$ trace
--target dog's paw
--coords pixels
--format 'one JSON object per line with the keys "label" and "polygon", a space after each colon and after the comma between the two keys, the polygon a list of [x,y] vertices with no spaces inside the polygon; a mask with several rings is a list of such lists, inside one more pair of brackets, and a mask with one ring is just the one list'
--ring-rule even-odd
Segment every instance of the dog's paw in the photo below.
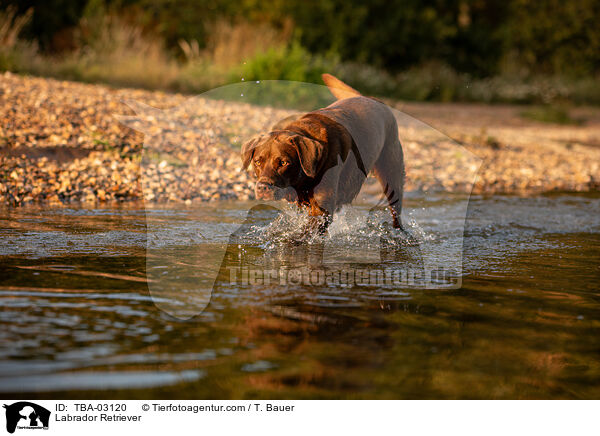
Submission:
{"label": "dog's paw", "polygon": [[395,237],[400,239],[405,245],[412,246],[416,246],[420,245],[420,241],[419,240],[414,234],[407,230],[403,228],[394,228],[393,230],[395,234]]}
{"label": "dog's paw", "polygon": [[393,227],[391,223],[383,222],[378,225],[377,228],[379,230],[382,243],[389,245],[408,246],[416,246],[420,245],[420,241],[413,233],[406,229]]}

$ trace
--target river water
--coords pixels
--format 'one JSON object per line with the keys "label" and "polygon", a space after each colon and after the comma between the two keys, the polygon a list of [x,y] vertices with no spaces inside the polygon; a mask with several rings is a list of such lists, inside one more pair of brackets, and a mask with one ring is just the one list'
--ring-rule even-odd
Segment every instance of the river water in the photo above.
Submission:
{"label": "river water", "polygon": [[[405,224],[409,235],[398,235],[383,223],[385,212],[359,205],[338,213],[326,238],[297,240],[301,215],[246,203],[226,202],[187,208],[163,207],[129,203],[110,208],[75,207],[2,209],[0,218],[0,394],[8,398],[363,398],[599,398],[600,390],[600,196],[559,194],[529,198],[501,196],[464,199],[407,197]],[[433,269],[444,273],[423,282],[409,280]]]}

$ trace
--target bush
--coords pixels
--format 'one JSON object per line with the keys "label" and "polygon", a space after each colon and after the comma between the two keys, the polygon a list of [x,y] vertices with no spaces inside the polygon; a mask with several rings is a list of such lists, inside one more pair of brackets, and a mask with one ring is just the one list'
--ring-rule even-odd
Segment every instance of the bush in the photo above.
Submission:
{"label": "bush", "polygon": [[255,56],[243,63],[239,71],[233,74],[240,74],[241,77],[230,76],[232,80],[243,78],[245,80],[284,80],[314,83],[321,83],[321,74],[325,72],[330,71],[334,68],[335,60],[326,58],[322,56],[313,56],[295,40],[290,46],[274,47],[270,48],[266,52],[258,53]]}

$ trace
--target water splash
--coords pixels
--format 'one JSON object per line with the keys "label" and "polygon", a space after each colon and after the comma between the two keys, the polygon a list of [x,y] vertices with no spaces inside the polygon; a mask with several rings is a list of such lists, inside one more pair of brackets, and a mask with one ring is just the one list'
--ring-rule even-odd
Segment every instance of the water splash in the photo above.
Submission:
{"label": "water splash", "polygon": [[[261,248],[267,250],[275,248],[278,244],[299,243],[311,245],[332,243],[345,246],[347,250],[361,250],[365,248],[379,248],[380,241],[383,237],[392,245],[397,247],[417,245],[425,241],[433,239],[433,235],[429,235],[417,222],[414,218],[405,219],[404,230],[394,229],[391,225],[388,209],[382,208],[369,209],[351,206],[345,206],[335,213],[326,233],[322,234],[313,230],[315,226],[314,217],[310,217],[305,210],[292,205],[284,205],[279,215],[270,222],[261,222],[249,226],[240,241],[251,244],[255,244]],[[325,217],[317,217],[316,222],[320,224],[325,222]]]}

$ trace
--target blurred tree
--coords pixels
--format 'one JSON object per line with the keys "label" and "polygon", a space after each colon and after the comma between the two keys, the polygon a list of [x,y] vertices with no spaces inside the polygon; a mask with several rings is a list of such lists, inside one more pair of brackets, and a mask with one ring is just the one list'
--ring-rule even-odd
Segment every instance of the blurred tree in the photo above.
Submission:
{"label": "blurred tree", "polygon": [[428,1],[424,3],[418,0],[374,0],[367,3],[356,0],[293,0],[285,3],[285,11],[291,15],[301,35],[301,41],[310,51],[338,53],[343,59],[369,63],[379,66],[393,69],[402,68],[440,55],[443,50],[441,44],[457,32],[452,22],[452,15],[442,0]]}
{"label": "blurred tree", "polygon": [[506,37],[507,51],[511,51],[515,57],[532,71],[537,72],[582,75],[597,74],[600,70],[600,0],[576,0],[572,1],[546,0],[539,2],[527,0],[512,0],[510,7],[510,18]]}
{"label": "blurred tree", "polygon": [[373,0],[367,3],[356,0],[289,0],[278,5],[280,15],[290,15],[295,23],[303,44],[313,52],[332,52],[340,55],[342,59],[363,62],[395,70],[436,60],[443,60],[459,70],[482,75],[495,73],[504,50],[504,25],[508,17],[508,2],[500,0]]}
{"label": "blurred tree", "polygon": [[507,46],[504,40],[506,32],[506,24],[509,19],[509,8],[510,2],[505,0],[459,0],[454,3],[452,10],[457,31],[453,36],[449,38],[449,43],[443,56],[444,61],[458,70],[480,76],[492,75],[499,72],[500,64]]}
{"label": "blurred tree", "polygon": [[[584,75],[600,73],[600,0],[545,0],[538,2],[531,0],[371,0],[367,2],[355,0],[92,0],[104,3],[110,12],[121,14],[163,37],[168,48],[179,51],[179,40],[197,41],[200,48],[205,47],[212,23],[222,20],[268,23],[276,27],[283,26],[292,19],[295,29],[294,41],[298,42],[311,53],[332,54],[341,60],[365,63],[394,71],[417,65],[440,61],[459,71],[481,76],[495,75],[507,69],[546,73],[564,73]],[[69,29],[76,25],[84,13],[89,0],[0,0],[0,8],[14,3],[21,14],[32,6],[35,14],[24,35],[38,39],[44,50],[68,48]]]}
{"label": "blurred tree", "polygon": [[142,23],[147,26],[153,26],[164,39],[168,47],[176,47],[179,40],[183,39],[187,41],[197,40],[201,46],[205,45],[207,37],[206,30],[206,25],[225,13],[222,2],[218,0],[199,1],[191,0],[140,0],[128,2],[133,4],[143,11],[141,15]]}
{"label": "blurred tree", "polygon": [[23,36],[27,38],[37,39],[43,49],[50,50],[54,50],[55,40],[60,32],[66,32],[71,28],[77,24],[86,5],[88,0],[0,0],[0,8],[4,9],[11,4],[16,6],[19,14],[23,13],[28,9],[33,7],[34,13],[31,22],[23,31]]}

